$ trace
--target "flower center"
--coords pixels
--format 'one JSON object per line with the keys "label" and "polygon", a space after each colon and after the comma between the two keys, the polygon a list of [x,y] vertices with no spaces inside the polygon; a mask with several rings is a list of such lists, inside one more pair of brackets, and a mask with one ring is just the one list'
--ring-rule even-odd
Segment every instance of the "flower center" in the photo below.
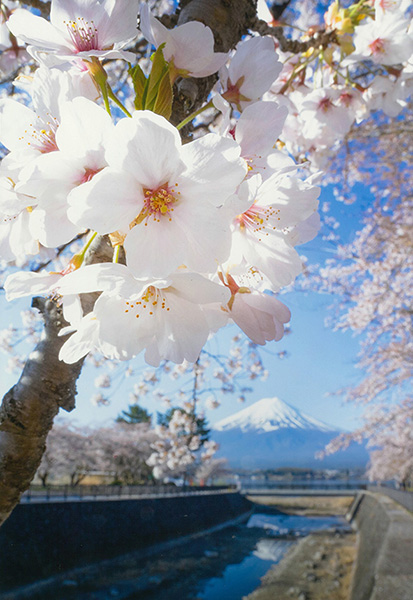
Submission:
{"label": "flower center", "polygon": [[77,53],[78,52],[100,49],[98,43],[98,31],[93,22],[85,21],[83,17],[77,17],[76,21],[64,21],[71,41]]}
{"label": "flower center", "polygon": [[94,176],[95,175],[101,171],[103,169],[95,169],[85,168],[84,173],[81,178],[78,184],[79,185],[91,181]]}
{"label": "flower center", "polygon": [[[268,222],[273,217],[279,220],[281,218],[277,216],[280,212],[280,210],[273,207],[274,206],[260,207],[255,204],[245,212],[237,216],[235,220],[242,232],[247,229],[255,233],[259,233],[263,230],[265,235],[269,235],[265,231]],[[273,230],[277,229],[276,225],[271,227]]]}
{"label": "flower center", "polygon": [[124,312],[129,313],[136,318],[139,318],[143,315],[153,316],[158,309],[170,311],[164,294],[157,288],[153,286],[149,286],[139,300],[132,301],[134,300],[125,301],[125,307]]}
{"label": "flower center", "polygon": [[[174,210],[174,205],[179,199],[180,192],[166,184],[163,184],[155,189],[150,189],[144,188],[144,206],[135,220],[130,225],[130,229],[144,221],[146,226],[150,217],[152,217],[154,222],[160,222],[162,218],[167,218],[170,222],[172,219],[172,213]],[[174,184],[176,189],[178,184]]]}
{"label": "flower center", "polygon": [[381,39],[382,38],[377,38],[377,39],[370,43],[369,46],[370,50],[373,55],[378,54],[383,54],[385,51],[385,40]]}
{"label": "flower center", "polygon": [[247,165],[247,173],[245,179],[247,179],[254,174],[264,170],[267,168],[263,165],[258,166],[255,161],[259,161],[262,159],[262,155],[253,155],[251,156],[244,156],[244,160],[246,161]]}
{"label": "flower center", "polygon": [[241,76],[234,85],[228,78],[227,86],[227,90],[223,93],[222,92],[222,97],[229,102],[235,104],[240,111],[240,105],[241,101],[248,101],[252,100],[241,93],[241,88],[245,80],[245,76]]}
{"label": "flower center", "polygon": [[[25,130],[23,135],[18,139],[22,140],[29,139],[27,143],[31,148],[35,149],[44,154],[58,150],[55,138],[55,133],[58,126],[58,122],[55,118],[48,115],[51,120],[46,122],[47,123],[40,121],[36,128],[31,122],[29,126],[33,129],[29,130]],[[43,126],[40,130],[39,125]]]}
{"label": "flower center", "polygon": [[262,242],[262,236],[269,236],[269,230],[282,230],[277,222],[280,221],[280,209],[272,206],[268,206],[264,207],[254,204],[245,212],[237,216],[234,221],[234,224],[238,226],[241,232],[245,233],[249,232],[257,236],[257,241]]}
{"label": "flower center", "polygon": [[331,110],[332,107],[334,106],[330,98],[327,97],[320,100],[318,107],[322,112],[326,113]]}
{"label": "flower center", "polygon": [[349,108],[355,99],[353,95],[351,93],[347,92],[343,92],[340,96],[338,101],[346,107]]}

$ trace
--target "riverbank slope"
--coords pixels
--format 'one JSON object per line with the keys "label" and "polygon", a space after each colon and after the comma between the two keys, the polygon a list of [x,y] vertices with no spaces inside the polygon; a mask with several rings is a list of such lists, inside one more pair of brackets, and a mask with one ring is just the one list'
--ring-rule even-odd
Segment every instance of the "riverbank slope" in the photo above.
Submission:
{"label": "riverbank slope", "polygon": [[[272,567],[263,578],[259,588],[247,596],[245,600],[294,600],[348,600],[354,563],[356,555],[356,533],[317,532],[300,540],[289,551],[280,563]],[[346,515],[353,498],[351,497],[302,496],[298,497],[266,496],[252,496],[248,498],[256,504],[270,506],[285,513],[308,516]]]}

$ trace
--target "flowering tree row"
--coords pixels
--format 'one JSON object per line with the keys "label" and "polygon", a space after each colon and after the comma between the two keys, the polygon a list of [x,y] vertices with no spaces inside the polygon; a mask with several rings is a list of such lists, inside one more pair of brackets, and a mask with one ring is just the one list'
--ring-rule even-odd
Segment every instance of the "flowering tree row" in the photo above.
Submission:
{"label": "flowering tree row", "polygon": [[[97,351],[110,360],[128,360],[142,352],[147,363],[156,367],[163,361],[195,363],[207,339],[229,322],[236,323],[255,345],[281,339],[291,312],[274,294],[292,283],[303,267],[296,246],[312,239],[317,234],[320,169],[331,150],[341,142],[354,124],[379,107],[395,116],[402,108],[411,89],[412,34],[404,3],[359,2],[344,9],[335,1],[324,15],[324,26],[305,30],[300,39],[289,38],[260,3],[261,19],[257,18],[255,0],[205,2],[197,0],[182,2],[177,14],[156,18],[146,3],[103,0],[96,2],[52,0],[49,20],[13,3],[2,3],[9,44],[5,49],[11,72],[29,56],[36,66],[24,67],[19,80],[32,105],[6,98],[0,106],[1,140],[9,152],[0,165],[2,187],[0,245],[2,260],[16,267],[3,283],[8,300],[41,294],[34,302],[45,318],[46,330],[17,384],[3,401],[4,472],[1,514],[6,517],[40,461],[45,438],[58,408],[73,409],[75,382],[86,354]],[[28,466],[25,474],[20,469],[21,461]]]}
{"label": "flowering tree row", "polygon": [[[129,485],[151,483],[155,483],[150,465],[153,460],[153,445],[161,444],[164,438],[162,427],[151,428],[149,423],[124,424],[118,423],[112,426],[93,429],[56,422],[48,437],[46,449],[37,472],[35,481],[40,481],[43,486],[54,484],[67,484],[73,486],[80,484],[91,474],[101,478],[102,482]],[[190,475],[198,480],[207,480],[222,471],[226,461],[222,459],[213,459],[204,452],[202,458],[199,454],[196,463],[182,460],[187,445],[181,444],[183,450],[178,461],[169,464],[168,475],[174,476]],[[176,425],[179,420],[175,419],[174,428],[178,433]],[[174,444],[176,451],[178,442]]]}
{"label": "flowering tree row", "polygon": [[[328,261],[321,270],[312,270],[310,277],[303,282],[304,286],[330,293],[341,300],[330,320],[337,329],[347,329],[363,336],[357,365],[363,373],[358,385],[345,391],[349,401],[366,406],[363,425],[353,433],[342,436],[329,445],[328,452],[334,451],[352,439],[361,440],[366,439],[371,448],[369,473],[372,479],[394,479],[404,483],[413,477],[411,439],[413,416],[410,388],[413,359],[411,339],[413,331],[411,296],[413,271],[412,252],[413,229],[411,192],[413,181],[411,158],[413,154],[411,104],[410,111],[397,121],[392,121],[384,115],[364,125],[362,129],[347,136],[347,148],[329,171],[330,179],[338,181],[343,171],[347,172],[347,182],[350,189],[354,182],[361,181],[371,189],[375,200],[366,212],[363,227],[351,243],[338,245],[337,257]],[[352,195],[341,188],[341,199],[348,203],[353,201]]]}

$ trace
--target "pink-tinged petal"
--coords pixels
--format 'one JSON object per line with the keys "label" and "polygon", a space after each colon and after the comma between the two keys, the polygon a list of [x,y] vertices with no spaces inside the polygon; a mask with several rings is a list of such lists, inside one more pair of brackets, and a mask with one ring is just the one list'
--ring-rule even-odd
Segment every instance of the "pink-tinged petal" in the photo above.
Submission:
{"label": "pink-tinged petal", "polygon": [[4,284],[4,288],[6,292],[6,298],[8,301],[27,296],[34,296],[40,294],[45,294],[49,292],[59,280],[62,276],[58,273],[43,273],[25,272],[21,271],[8,276]]}
{"label": "pink-tinged petal", "polygon": [[291,313],[288,307],[275,297],[270,295],[253,293],[243,297],[244,301],[250,306],[256,309],[269,312],[282,323],[285,324],[291,320]]}
{"label": "pink-tinged petal", "polygon": [[228,57],[228,53],[216,53],[207,61],[205,61],[205,64],[202,68],[198,67],[192,74],[193,77],[205,77],[218,72],[226,61]]}
{"label": "pink-tinged petal", "polygon": [[242,148],[242,156],[247,157],[268,153],[273,147],[281,133],[286,118],[288,114],[288,109],[284,106],[279,106],[273,102],[260,101],[246,107],[242,113],[236,127],[235,134],[235,138]]}
{"label": "pink-tinged petal", "polygon": [[106,234],[121,230],[127,231],[131,223],[139,214],[143,206],[142,190],[133,177],[127,173],[122,173],[110,168],[106,168],[93,177],[91,181],[83,184],[72,190],[68,197],[69,208],[68,213],[70,220],[82,227],[90,228],[102,234]]}
{"label": "pink-tinged petal", "polygon": [[235,294],[233,303],[231,309],[231,316],[236,323],[247,335],[253,341],[263,346],[266,341],[279,340],[283,337],[284,331],[284,324],[290,320],[290,310],[278,300],[272,296],[256,292],[244,293],[239,292]]}
{"label": "pink-tinged petal", "polygon": [[[210,304],[208,305],[203,305],[201,308],[204,315],[206,319],[210,331],[210,335],[216,332],[223,327],[227,325],[229,317],[229,313],[222,308],[224,307],[220,304]],[[227,299],[223,304],[227,304]]]}
{"label": "pink-tinged petal", "polygon": [[264,345],[266,341],[266,337],[262,331],[262,325],[258,314],[242,300],[242,294],[236,294],[231,311],[231,316],[234,321],[255,344]]}
{"label": "pink-tinged petal", "polygon": [[36,16],[29,11],[24,9],[17,9],[11,16],[8,21],[8,26],[11,32],[17,37],[28,44],[33,44],[45,48],[50,49],[63,50],[66,46],[65,39],[55,28],[51,23],[40,17]]}
{"label": "pink-tinged petal", "polygon": [[186,234],[174,217],[170,222],[168,217],[161,217],[160,222],[154,222],[151,217],[137,225],[129,232],[124,243],[127,264],[135,276],[139,278],[148,277],[155,278],[166,277],[187,260],[189,252]]}
{"label": "pink-tinged petal", "polygon": [[106,156],[109,165],[116,169],[126,171],[135,177],[144,188],[155,189],[168,182],[173,186],[175,179],[183,169],[183,164],[179,156],[181,145],[181,141],[178,131],[164,118],[149,111],[138,111],[133,114],[133,119],[126,118],[119,121],[110,139]]}
{"label": "pink-tinged petal", "polygon": [[226,53],[214,53],[214,38],[211,29],[200,22],[194,21],[185,23],[171,30],[166,29],[151,13],[147,5],[142,4],[140,14],[140,29],[147,40],[157,48],[165,42],[164,56],[167,61],[172,61],[175,67],[194,77],[202,77],[207,76],[218,71],[225,62],[228,56]]}

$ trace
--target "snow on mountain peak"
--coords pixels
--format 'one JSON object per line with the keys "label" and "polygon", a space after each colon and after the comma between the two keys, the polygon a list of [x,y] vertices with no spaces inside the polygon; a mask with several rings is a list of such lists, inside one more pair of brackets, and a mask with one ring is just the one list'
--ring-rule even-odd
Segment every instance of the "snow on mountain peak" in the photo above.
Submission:
{"label": "snow on mountain peak", "polygon": [[253,430],[263,432],[267,432],[285,428],[328,431],[336,431],[333,427],[326,424],[294,408],[290,405],[274,396],[273,398],[265,398],[242,410],[232,415],[221,420],[213,426],[213,430],[218,431],[227,431],[233,429],[240,429],[244,432]]}

